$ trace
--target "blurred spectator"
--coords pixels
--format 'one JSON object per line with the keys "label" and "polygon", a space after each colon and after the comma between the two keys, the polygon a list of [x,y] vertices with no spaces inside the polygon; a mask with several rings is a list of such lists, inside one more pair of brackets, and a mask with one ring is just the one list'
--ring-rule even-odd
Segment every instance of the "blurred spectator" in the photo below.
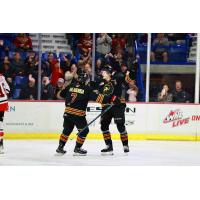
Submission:
{"label": "blurred spectator", "polygon": [[66,86],[70,85],[74,78],[74,74],[69,71],[68,70],[65,74],[65,86]]}
{"label": "blurred spectator", "polygon": [[23,60],[19,52],[16,52],[11,62],[11,67],[13,71],[13,99],[18,99],[20,96],[21,89],[23,88],[25,84],[27,84],[28,79],[25,75],[25,65]]}
{"label": "blurred spectator", "polygon": [[51,76],[53,66],[58,62],[57,59],[54,58],[54,54],[51,52],[49,52],[47,60],[43,60],[42,65],[42,77],[46,76],[49,77]]}
{"label": "blurred spectator", "polygon": [[77,79],[78,76],[77,73],[78,68],[77,68],[76,64],[74,64],[71,66],[71,70],[70,71],[73,76],[74,79]]}
{"label": "blurred spectator", "polygon": [[110,64],[113,69],[113,70],[118,72],[120,71],[120,67],[124,60],[123,57],[122,51],[117,51],[114,55],[111,53],[110,53],[105,56],[106,60],[106,63]]}
{"label": "blurred spectator", "polygon": [[167,34],[168,39],[171,43],[172,41],[172,44],[180,44],[178,45],[183,44],[185,44],[187,35],[186,33],[171,33]]}
{"label": "blurred spectator", "polygon": [[41,98],[43,100],[52,100],[53,98],[53,94],[54,96],[53,92],[53,90],[54,92],[53,87],[50,82],[49,77],[43,77],[42,81],[42,85]]}
{"label": "blurred spectator", "polygon": [[88,80],[85,82],[88,83],[92,80],[92,69],[90,64],[88,63],[86,64],[85,65],[84,70],[88,76]]}
{"label": "blurred spectator", "polygon": [[135,41],[137,38],[137,34],[133,33],[126,33],[125,35],[124,33],[126,44],[126,51],[127,51],[129,55],[134,55],[134,47],[133,49]]}
{"label": "blurred spectator", "polygon": [[70,70],[71,61],[69,57],[70,56],[65,56],[63,53],[62,58],[60,64],[61,70],[62,68],[63,73],[65,73],[65,72]]}
{"label": "blurred spectator", "polygon": [[97,58],[103,58],[106,54],[110,53],[111,49],[112,40],[110,36],[106,33],[100,33],[98,38],[97,39],[97,50],[96,48],[97,56],[96,54]]}
{"label": "blurred spectator", "polygon": [[138,89],[136,85],[135,86],[134,82],[133,82],[129,84],[130,89],[127,90],[127,94],[129,95],[128,100],[130,102],[136,102],[137,101],[137,97],[136,99],[138,93]]}
{"label": "blurred spectator", "polygon": [[1,57],[8,56],[9,56],[9,52],[13,47],[15,45],[11,44],[13,43],[13,37],[16,35],[13,33],[0,33],[0,55]]}
{"label": "blurred spectator", "polygon": [[77,63],[77,67],[80,69],[83,69],[84,71],[84,64],[83,60],[79,60]]}
{"label": "blurred spectator", "polygon": [[141,34],[139,41],[139,43],[145,45],[143,44],[147,44],[148,38],[148,34],[146,33],[142,33],[144,34]]}
{"label": "blurred spectator", "polygon": [[20,99],[27,100],[36,100],[37,98],[37,89],[35,85],[35,80],[34,78],[30,78],[28,84],[29,85],[24,86],[21,91],[20,95]]}
{"label": "blurred spectator", "polygon": [[101,79],[101,69],[103,68],[104,64],[101,62],[103,62],[102,59],[97,59],[96,63],[95,72],[95,76],[96,74],[95,79],[98,83]]}
{"label": "blurred spectator", "polygon": [[31,38],[24,33],[19,33],[17,37],[16,37],[14,41],[14,45],[15,45],[17,50],[21,50],[24,51],[28,50],[32,50],[32,42]]}
{"label": "blurred spectator", "polygon": [[35,58],[34,54],[30,54],[26,60],[25,62],[26,68],[25,67],[26,75],[26,76],[30,76],[30,74],[32,78],[33,77],[36,81],[38,77],[38,60],[36,60],[36,56]]}
{"label": "blurred spectator", "polygon": [[182,87],[182,82],[179,80],[178,79],[175,83],[175,88],[173,92],[172,93],[172,101],[176,103],[190,103],[191,99],[191,98],[190,94],[183,90]]}
{"label": "blurred spectator", "polygon": [[91,47],[88,52],[84,51],[85,52],[82,52],[80,60],[81,59],[84,63],[84,64],[88,63],[92,63],[91,49]]}
{"label": "blurred spectator", "polygon": [[124,37],[123,38],[122,34],[118,34],[120,33],[116,34],[113,34],[112,37],[112,52],[115,53],[120,50],[124,50],[126,45],[126,41]]}
{"label": "blurred spectator", "polygon": [[13,58],[11,62],[12,67],[14,71],[15,75],[24,76],[25,69],[25,65],[23,59],[22,59],[20,54],[19,52],[15,52]]}
{"label": "blurred spectator", "polygon": [[57,62],[51,65],[51,72],[52,70],[51,78],[51,82],[52,86],[56,86],[57,82],[59,78],[63,78],[64,74],[63,71],[60,66],[60,62],[58,60]]}
{"label": "blurred spectator", "polygon": [[84,33],[82,37],[81,37],[77,46],[78,46],[78,47],[81,51],[82,52],[88,53],[91,49],[92,47],[92,38],[90,33]]}
{"label": "blurred spectator", "polygon": [[160,102],[172,102],[172,95],[173,94],[169,93],[169,88],[167,84],[163,85],[162,91],[159,93],[158,92],[158,97],[157,101]]}
{"label": "blurred spectator", "polygon": [[57,93],[62,90],[62,88],[64,84],[64,79],[63,78],[59,78],[57,82],[57,84],[55,90],[53,99],[55,100],[59,99],[57,97]]}
{"label": "blurred spectator", "polygon": [[168,60],[168,55],[167,46],[169,46],[169,44],[168,40],[165,36],[164,33],[158,33],[156,38],[154,40],[152,45],[151,60],[151,61],[156,62],[154,61],[162,59],[162,61],[166,63]]}

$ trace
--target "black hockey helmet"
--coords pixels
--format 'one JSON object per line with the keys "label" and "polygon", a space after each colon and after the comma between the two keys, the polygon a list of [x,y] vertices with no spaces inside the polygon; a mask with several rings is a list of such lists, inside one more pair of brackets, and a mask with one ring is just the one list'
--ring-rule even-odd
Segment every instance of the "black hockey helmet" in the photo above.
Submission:
{"label": "black hockey helmet", "polygon": [[87,73],[82,69],[79,69],[77,72],[78,77],[77,80],[77,81],[81,83],[85,83],[87,81],[88,77]]}
{"label": "black hockey helmet", "polygon": [[105,71],[111,75],[112,75],[113,70],[111,66],[109,65],[104,66],[101,70],[101,71]]}

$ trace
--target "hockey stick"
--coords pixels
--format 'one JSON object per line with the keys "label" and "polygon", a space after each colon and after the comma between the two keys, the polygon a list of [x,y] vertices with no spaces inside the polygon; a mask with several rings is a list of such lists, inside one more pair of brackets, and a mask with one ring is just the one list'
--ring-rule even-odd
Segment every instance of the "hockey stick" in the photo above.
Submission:
{"label": "hockey stick", "polygon": [[[91,121],[82,129],[75,135],[78,136],[84,131],[95,121],[100,117],[102,116],[115,105],[113,104],[112,104],[102,112]],[[69,138],[72,140],[76,137],[71,137],[73,138]]]}

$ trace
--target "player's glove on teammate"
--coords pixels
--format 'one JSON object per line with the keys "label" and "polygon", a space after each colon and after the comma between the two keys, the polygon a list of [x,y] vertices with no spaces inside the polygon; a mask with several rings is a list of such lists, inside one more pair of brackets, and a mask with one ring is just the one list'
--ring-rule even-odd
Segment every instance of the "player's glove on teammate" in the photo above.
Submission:
{"label": "player's glove on teammate", "polygon": [[112,96],[111,100],[111,104],[112,103],[116,105],[119,105],[121,103],[120,99],[116,96]]}

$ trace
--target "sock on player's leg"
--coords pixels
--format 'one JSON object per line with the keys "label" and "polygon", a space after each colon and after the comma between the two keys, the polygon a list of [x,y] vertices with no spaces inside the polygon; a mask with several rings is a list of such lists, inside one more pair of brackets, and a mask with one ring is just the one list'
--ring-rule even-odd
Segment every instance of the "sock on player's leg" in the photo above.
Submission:
{"label": "sock on player's leg", "polygon": [[77,136],[76,144],[74,150],[74,156],[83,156],[87,154],[87,151],[81,148],[85,140],[85,137],[83,137]]}

